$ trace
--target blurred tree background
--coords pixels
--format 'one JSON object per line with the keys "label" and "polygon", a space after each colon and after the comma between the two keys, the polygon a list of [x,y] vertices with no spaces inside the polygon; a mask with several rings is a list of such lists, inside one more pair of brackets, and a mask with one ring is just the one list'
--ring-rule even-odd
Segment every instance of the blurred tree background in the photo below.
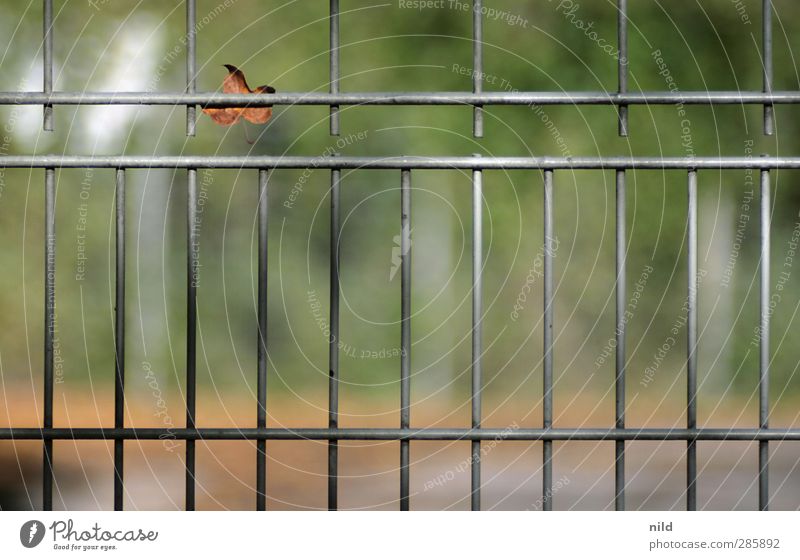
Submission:
{"label": "blurred tree background", "polygon": [[[220,127],[198,112],[197,137],[186,138],[184,107],[55,107],[55,133],[41,132],[41,107],[0,107],[5,154],[285,154],[318,156],[335,151],[348,155],[628,155],[643,156],[799,154],[797,107],[776,106],[776,136],[763,137],[761,106],[684,107],[632,106],[629,138],[619,138],[614,107],[485,107],[485,139],[473,139],[470,107],[345,107],[340,138],[328,135],[327,107],[278,107],[269,125]],[[747,424],[757,421],[758,339],[758,175],[744,172],[700,171],[700,422],[712,424],[720,410],[736,409]],[[629,424],[642,424],[661,406],[680,424],[685,403],[686,172],[641,171],[628,173]],[[614,173],[556,171],[556,415],[585,417],[586,402],[612,421],[614,364]],[[485,309],[484,327],[485,425],[504,409],[526,411],[520,425],[540,424],[542,340],[542,176],[538,171],[485,172]],[[467,424],[470,380],[471,201],[469,172],[414,171],[413,186],[412,420],[419,410],[442,417],[441,398],[454,403],[453,424]],[[329,171],[275,170],[269,186],[269,399],[313,403],[316,411],[299,422],[309,426],[324,423],[328,377],[327,353],[329,221]],[[346,404],[360,400],[366,413],[377,413],[399,398],[400,277],[392,275],[393,238],[399,234],[399,171],[345,171],[342,184],[342,425],[359,425]],[[150,369],[178,412],[185,370],[186,172],[181,170],[128,171],[127,369],[130,399],[151,399]],[[198,171],[201,204],[198,367],[201,398],[225,400],[236,394],[256,394],[255,171]],[[75,170],[57,172],[57,267],[59,391],[109,390],[113,385],[113,170]],[[185,17],[182,1],[55,1],[55,89],[62,91],[182,91],[185,85]],[[762,90],[760,1],[630,1],[630,90],[682,90]],[[616,91],[616,57],[604,45],[616,46],[615,2],[486,2],[498,11],[484,22],[485,91]],[[420,10],[397,0],[387,3],[341,2],[341,91],[471,91],[471,12],[448,0]],[[219,89],[227,63],[243,68],[251,85],[270,84],[280,91],[328,91],[328,3],[306,1],[198,0],[198,92]],[[3,170],[0,191],[1,265],[0,362],[4,386],[27,388],[28,407],[40,393],[43,331],[43,171]],[[796,172],[773,172],[772,292],[780,295],[773,312],[771,403],[775,409],[795,410],[800,349],[792,344],[800,293],[800,274],[791,260],[800,225]],[[0,1],[0,89],[41,90],[41,2]],[[792,0],[775,0],[775,90],[797,90],[800,82],[796,60],[800,8]],[[96,406],[108,414],[114,404],[107,399]]]}

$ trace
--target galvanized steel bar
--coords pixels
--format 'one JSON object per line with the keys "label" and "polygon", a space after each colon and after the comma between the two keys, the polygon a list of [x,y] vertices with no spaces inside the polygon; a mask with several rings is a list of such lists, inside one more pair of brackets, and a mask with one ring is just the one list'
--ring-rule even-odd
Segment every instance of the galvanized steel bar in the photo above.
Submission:
{"label": "galvanized steel bar", "polygon": [[[771,192],[770,175],[768,170],[761,170],[760,230],[761,256],[760,297],[759,307],[760,313],[759,376],[759,427],[766,430],[769,426],[769,376],[770,354],[770,273],[771,260],[770,253],[771,208]],[[769,455],[768,442],[759,442],[759,509],[765,511],[769,509]]]}
{"label": "galvanized steel bar", "polygon": [[[115,210],[116,241],[115,262],[116,266],[115,275],[115,413],[114,428],[124,428],[125,404],[125,274],[125,169],[117,169],[116,174]],[[114,491],[114,509],[120,512],[123,508],[124,494],[124,440],[116,439],[114,443],[114,470],[115,474]]]}
{"label": "galvanized steel bar", "polygon": [[355,92],[341,93],[311,92],[282,92],[260,96],[211,92],[190,93],[174,92],[31,92],[8,91],[0,93],[0,105],[200,105],[205,107],[297,105],[339,106],[344,105],[453,105],[606,105],[673,105],[679,103],[697,105],[729,105],[800,104],[800,91],[675,91],[629,92],[625,93],[594,91],[516,92],[496,91],[477,94],[468,92]]}
{"label": "galvanized steel bar", "polygon": [[[339,345],[340,341],[339,320],[340,291],[339,284],[339,270],[340,258],[339,253],[340,231],[340,191],[341,171],[337,169],[331,169],[330,217],[330,278],[329,282],[330,296],[330,318],[329,361],[329,415],[328,428],[333,429],[338,428],[339,390]],[[338,441],[330,439],[328,453],[328,510],[334,510],[338,509]]]}
{"label": "galvanized steel bar", "polygon": [[[772,21],[772,0],[762,0],[762,34],[763,66],[763,92],[768,93],[772,90],[773,76],[773,44]],[[763,114],[764,123],[763,128],[765,135],[774,135],[774,109],[773,105],[768,103],[764,105]]]}
{"label": "galvanized steel bar", "polygon": [[[187,273],[186,372],[186,429],[195,429],[196,395],[196,341],[197,277],[199,273],[198,253],[199,249],[199,228],[197,212],[197,190],[196,169],[191,168],[187,170],[187,252]],[[195,509],[195,442],[190,440],[186,444],[185,509],[190,511]]]}
{"label": "galvanized steel bar", "polygon": [[[618,0],[617,4],[618,50],[618,91],[621,95],[627,92],[628,84],[628,30],[627,7],[627,0]],[[628,105],[620,104],[618,111],[618,130],[619,136],[628,137]]]}
{"label": "galvanized steel bar", "polygon": [[[53,5],[52,0],[43,0],[43,95],[51,95],[53,88]],[[43,130],[48,131],[54,131],[54,122],[53,108],[52,104],[46,104],[43,108]]]}
{"label": "galvanized steel bar", "polygon": [[[616,175],[616,334],[615,379],[615,427],[621,429],[625,427],[625,409],[626,405],[625,388],[626,354],[626,303],[627,299],[626,276],[627,243],[626,230],[626,175],[624,170],[617,170]],[[615,509],[622,512],[625,508],[625,441],[616,441],[615,452]]]}
{"label": "galvanized steel bar", "polygon": [[[553,170],[547,168],[544,172],[544,298],[543,306],[544,312],[543,365],[543,426],[545,430],[552,428],[553,410],[552,398],[553,368],[553,257],[554,252],[553,239],[554,230],[553,223]],[[552,464],[553,442],[546,438],[543,442],[543,493],[542,502],[544,510],[552,510]]]}
{"label": "galvanized steel bar", "polygon": [[636,157],[622,156],[594,157],[502,157],[446,156],[328,157],[290,156],[82,156],[60,155],[0,155],[0,168],[103,168],[226,169],[404,169],[591,169],[597,170],[636,169],[642,170],[693,169],[800,169],[800,157],[767,157],[763,158],[707,156],[687,157]]}
{"label": "galvanized steel bar", "polygon": [[34,427],[30,428],[0,428],[0,440],[112,440],[117,438],[136,440],[156,440],[168,438],[175,440],[255,440],[259,439],[300,441],[309,440],[432,441],[462,441],[485,440],[522,441],[614,441],[618,440],[639,441],[800,441],[800,428],[770,429],[762,430],[758,428],[703,428],[691,430],[682,428],[628,428],[620,430],[613,428],[519,428],[512,430],[506,428],[440,428],[418,429],[378,428],[341,428],[333,430],[326,428],[217,428],[209,427],[192,429],[163,427],[155,428],[49,428]]}
{"label": "galvanized steel bar", "polygon": [[[473,0],[473,42],[473,70],[472,74],[473,82],[473,94],[482,94],[483,76],[483,59],[482,0]],[[473,106],[473,134],[475,138],[483,138],[483,108],[479,105]]]}
{"label": "galvanized steel bar", "polygon": [[[339,30],[339,0],[330,0],[330,60],[329,64],[330,68],[330,82],[329,91],[331,95],[337,95],[339,91],[340,67],[339,51],[340,47]],[[340,135],[339,110],[339,105],[330,105],[330,134],[336,136]]]}
{"label": "galvanized steel bar", "polygon": [[[401,254],[401,379],[400,383],[401,401],[401,429],[408,429],[410,425],[410,386],[411,352],[411,240],[411,171],[407,169],[401,169],[401,232],[400,236]],[[408,440],[400,440],[400,511],[409,511],[409,495],[410,475],[409,470],[410,448]]]}
{"label": "galvanized steel bar", "polygon": [[[687,182],[688,200],[687,223],[687,256],[688,262],[687,273],[687,428],[693,431],[697,426],[697,265],[697,174],[696,170],[689,170]],[[696,442],[690,439],[687,443],[687,491],[686,496],[687,510],[696,510],[696,483],[697,475]]]}
{"label": "galvanized steel bar", "polygon": [[[483,199],[482,188],[482,170],[474,170],[472,180],[472,225],[473,229],[472,250],[472,271],[473,275],[472,298],[472,360],[471,403],[472,429],[479,429],[481,424],[482,373],[481,369],[482,339],[482,316],[483,312],[482,295],[482,265],[483,261],[482,234]],[[471,509],[478,512],[481,508],[481,442],[473,439],[471,453]]]}
{"label": "galvanized steel bar", "polygon": [[[265,428],[267,420],[266,410],[267,390],[267,345],[268,283],[268,189],[269,171],[261,168],[258,173],[258,326],[257,377],[257,428]],[[256,510],[261,511],[266,510],[266,442],[263,438],[257,441],[257,489]]]}
{"label": "galvanized steel bar", "polygon": [[[186,0],[186,28],[187,40],[186,63],[186,92],[189,94],[194,94],[196,90],[196,33],[197,29],[196,20],[196,0]],[[186,110],[186,136],[195,136],[196,118],[196,107],[193,105],[187,105]]]}
{"label": "galvanized steel bar", "polygon": [[[55,197],[55,170],[48,167],[45,171],[45,273],[44,284],[45,288],[44,341],[44,397],[43,426],[45,430],[53,428],[54,366],[54,338],[57,327],[56,322],[56,307],[55,278],[56,266]],[[43,510],[50,511],[53,507],[53,439],[44,438],[43,453]]]}

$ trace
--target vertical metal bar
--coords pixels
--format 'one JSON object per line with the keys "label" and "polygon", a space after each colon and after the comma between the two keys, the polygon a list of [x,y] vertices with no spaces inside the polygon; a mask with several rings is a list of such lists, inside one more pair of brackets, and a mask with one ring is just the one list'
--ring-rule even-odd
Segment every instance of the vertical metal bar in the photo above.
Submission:
{"label": "vertical metal bar", "polygon": [[[696,351],[697,347],[697,171],[691,169],[688,173],[687,187],[688,195],[688,209],[687,213],[688,227],[687,303],[688,314],[687,319],[687,429],[697,429],[697,355]],[[687,510],[696,510],[696,481],[697,475],[696,452],[696,440],[687,440]]]}
{"label": "vertical metal bar", "polygon": [[[197,194],[196,169],[187,169],[188,192],[187,197],[188,254],[187,287],[187,323],[186,374],[186,428],[195,429],[196,373],[196,291],[199,272],[198,254],[199,250],[199,226],[197,222]],[[195,510],[195,440],[186,440],[186,457],[185,506],[187,511]]]}
{"label": "vertical metal bar", "polygon": [[[335,94],[339,93],[339,77],[340,73],[339,60],[339,0],[330,0],[330,93]],[[336,136],[340,135],[339,118],[339,105],[330,105],[330,134]]]}
{"label": "vertical metal bar", "polygon": [[[761,173],[761,268],[760,291],[760,333],[759,364],[759,427],[766,430],[769,426],[769,397],[770,325],[770,272],[771,260],[770,256],[771,202],[771,190],[769,170],[763,169]],[[768,446],[768,441],[763,440],[759,442],[759,509],[765,511],[769,509]]]}
{"label": "vertical metal bar", "polygon": [[[618,89],[619,93],[626,93],[628,85],[628,30],[627,7],[627,0],[618,0],[618,47],[619,51],[618,66]],[[619,116],[618,131],[620,137],[628,137],[628,105],[619,105]]]}
{"label": "vertical metal bar", "polygon": [[[763,91],[766,93],[772,93],[773,74],[773,52],[772,29],[772,0],[762,0],[762,17],[763,65]],[[772,104],[765,104],[763,113],[764,115],[764,135],[774,135],[774,108]]]}
{"label": "vertical metal bar", "polygon": [[[186,92],[192,94],[196,92],[196,5],[195,0],[186,0],[186,22],[187,42],[186,65],[187,81]],[[187,105],[186,110],[186,136],[195,136],[196,114],[196,107],[193,105]]]}
{"label": "vertical metal bar", "polygon": [[[43,0],[43,92],[46,94],[51,94],[53,89],[53,7],[52,0]],[[43,111],[43,130],[48,131],[54,131],[53,119],[53,106],[50,104],[45,104]]]}
{"label": "vertical metal bar", "polygon": [[[338,429],[339,385],[339,305],[340,301],[339,274],[340,208],[339,204],[341,171],[337,169],[331,169],[330,220],[330,278],[329,282],[330,296],[329,381],[329,429]],[[338,509],[338,440],[329,440],[328,457],[328,510],[334,510]]]}
{"label": "vertical metal bar", "polygon": [[[45,311],[44,322],[45,326],[44,341],[44,405],[43,424],[44,428],[53,428],[54,354],[54,338],[56,326],[55,275],[55,173],[54,168],[46,168],[45,173]],[[52,465],[53,449],[53,440],[45,438],[43,446],[43,510],[52,511],[53,491],[53,469]]]}
{"label": "vertical metal bar", "polygon": [[[257,389],[257,428],[266,428],[267,362],[267,324],[268,240],[268,188],[269,172],[264,169],[259,169],[258,176],[258,314]],[[257,511],[264,511],[266,507],[266,440],[260,438],[257,442],[257,463],[256,467],[257,489]]]}
{"label": "vertical metal bar", "polygon": [[[616,270],[617,274],[616,295],[616,374],[615,379],[616,401],[616,421],[615,425],[617,429],[625,429],[625,408],[626,404],[625,389],[626,347],[626,323],[625,319],[626,299],[626,258],[627,254],[626,235],[626,177],[625,170],[616,170]],[[620,512],[625,510],[625,440],[617,440],[615,446],[615,509]]]}
{"label": "vertical metal bar", "polygon": [[[472,315],[472,381],[471,386],[472,402],[472,429],[479,429],[481,425],[481,403],[482,381],[481,363],[482,343],[482,213],[483,206],[482,185],[482,171],[476,168],[473,172],[472,207],[473,231],[472,264],[473,270]],[[471,509],[478,512],[481,508],[481,441],[474,439],[472,443],[471,466]]]}
{"label": "vertical metal bar", "polygon": [[[115,428],[124,428],[124,421],[125,351],[125,169],[116,169],[116,234],[115,319]],[[124,439],[115,439],[114,446],[115,480],[114,485],[114,509],[118,511],[123,509]]]}
{"label": "vertical metal bar", "polygon": [[[552,427],[553,411],[552,393],[553,373],[553,262],[554,249],[553,242],[553,171],[547,168],[544,172],[544,328],[543,348],[544,352],[543,365],[543,426],[546,430]],[[547,511],[552,510],[552,462],[553,444],[552,440],[543,439],[543,509]]]}
{"label": "vertical metal bar", "polygon": [[[473,0],[473,93],[478,94],[482,93],[483,70],[482,10],[482,0]],[[475,138],[483,138],[483,107],[478,105],[473,107],[473,134]]]}
{"label": "vertical metal bar", "polygon": [[[411,299],[411,170],[402,168],[401,176],[401,349],[401,429],[408,429],[410,425],[410,362],[411,338],[410,333]],[[400,441],[400,511],[409,511],[409,489],[410,475],[409,470],[410,442],[406,438]]]}

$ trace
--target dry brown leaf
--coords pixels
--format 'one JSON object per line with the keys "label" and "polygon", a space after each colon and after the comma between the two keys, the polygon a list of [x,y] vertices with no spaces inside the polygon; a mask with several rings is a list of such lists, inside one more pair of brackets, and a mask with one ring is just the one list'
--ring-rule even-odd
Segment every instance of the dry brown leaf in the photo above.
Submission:
{"label": "dry brown leaf", "polygon": [[[235,124],[242,117],[255,124],[264,124],[272,117],[272,107],[265,106],[263,107],[235,107],[203,108],[203,112],[210,116],[217,123],[226,127]],[[226,64],[225,66],[229,73],[223,81],[223,93],[270,94],[274,94],[276,89],[265,85],[250,89],[247,83],[243,72],[233,65]]]}

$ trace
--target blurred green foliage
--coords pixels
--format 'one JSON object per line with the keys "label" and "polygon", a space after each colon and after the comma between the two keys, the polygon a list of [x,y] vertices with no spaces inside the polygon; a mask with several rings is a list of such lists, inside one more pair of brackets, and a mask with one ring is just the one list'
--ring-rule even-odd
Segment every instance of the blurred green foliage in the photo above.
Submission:
{"label": "blurred green foliage", "polygon": [[[469,107],[345,107],[340,139],[330,137],[325,107],[279,107],[267,127],[246,126],[257,142],[248,145],[243,124],[223,129],[200,114],[196,138],[186,138],[183,107],[56,107],[56,132],[42,133],[40,107],[0,107],[6,138],[3,153],[138,154],[325,154],[333,150],[350,155],[560,155],[565,148],[572,155],[746,155],[799,153],[797,107],[777,106],[777,135],[762,136],[760,106],[686,107],[682,118],[675,106],[631,107],[629,139],[618,137],[616,113],[612,107],[486,107],[485,139],[474,140]],[[587,392],[606,407],[613,397],[614,273],[614,178],[612,172],[556,172],[556,408]],[[741,172],[700,172],[700,215],[700,392],[707,415],[732,388],[748,400],[755,415],[758,368],[758,179]],[[485,265],[484,370],[488,411],[511,401],[534,407],[541,397],[542,297],[536,262],[542,246],[542,193],[540,172],[485,172]],[[274,171],[270,181],[269,306],[270,394],[323,394],[327,388],[327,335],[329,228],[328,170]],[[421,407],[430,395],[468,398],[470,369],[471,205],[470,175],[459,171],[413,172],[413,399]],[[628,322],[629,400],[685,399],[685,331],[681,325],[686,289],[686,173],[644,171],[628,174],[629,293],[650,268]],[[400,275],[392,276],[392,255],[399,229],[399,172],[347,171],[342,182],[342,391],[344,395],[398,394]],[[256,321],[255,234],[257,183],[255,171],[199,171],[202,206],[198,368],[206,391],[255,390]],[[143,362],[150,363],[166,387],[181,387],[185,365],[185,171],[141,170],[128,172],[128,366],[130,387],[145,387]],[[58,173],[58,331],[65,389],[113,383],[113,171],[66,170]],[[680,90],[761,90],[760,1],[630,1],[630,90],[667,90],[669,75]],[[186,86],[183,2],[55,1],[56,90],[181,91]],[[506,14],[485,20],[485,90],[616,91],[616,60],[599,43],[616,44],[615,2],[486,2]],[[341,2],[341,91],[471,91],[471,14],[446,1],[438,8],[415,10],[392,3]],[[328,3],[307,1],[198,0],[198,91],[217,90],[227,62],[243,68],[251,85],[267,83],[282,91],[328,90]],[[0,283],[0,356],[5,383],[40,383],[42,360],[43,172],[6,169],[0,193]],[[795,172],[774,173],[773,284],[789,272],[773,314],[772,397],[777,407],[799,389],[795,378],[800,348],[792,343],[800,292],[800,273],[787,259],[800,206]],[[0,87],[5,91],[41,89],[41,2],[2,1]],[[793,1],[775,0],[775,90],[800,88],[796,58],[800,8]],[[732,261],[730,283],[722,281]],[[658,50],[667,72],[656,64]]]}

